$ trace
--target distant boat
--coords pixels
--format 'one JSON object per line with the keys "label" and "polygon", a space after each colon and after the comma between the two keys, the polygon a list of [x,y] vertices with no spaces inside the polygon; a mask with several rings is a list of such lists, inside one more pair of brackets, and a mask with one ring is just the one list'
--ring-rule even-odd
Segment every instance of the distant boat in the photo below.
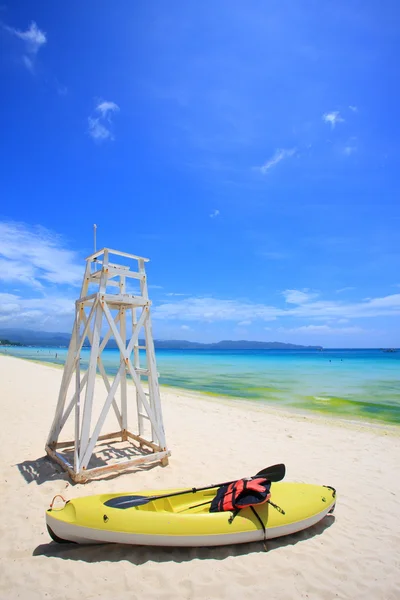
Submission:
{"label": "distant boat", "polygon": [[397,349],[393,348],[390,348],[386,349],[382,349],[382,351],[388,353],[392,353],[397,352]]}

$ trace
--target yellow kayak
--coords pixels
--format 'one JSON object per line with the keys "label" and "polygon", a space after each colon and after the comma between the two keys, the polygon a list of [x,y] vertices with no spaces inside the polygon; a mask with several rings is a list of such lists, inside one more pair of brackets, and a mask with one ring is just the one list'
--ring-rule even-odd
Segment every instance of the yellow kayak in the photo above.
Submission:
{"label": "yellow kayak", "polygon": [[[58,542],[74,542],[83,544],[98,543],[117,543],[162,546],[214,546],[258,541],[289,535],[312,526],[320,521],[329,513],[333,512],[336,500],[336,492],[332,487],[299,483],[279,482],[271,485],[271,503],[255,506],[257,515],[249,508],[244,508],[232,519],[232,512],[209,512],[210,501],[215,497],[216,489],[200,491],[188,494],[148,501],[147,497],[179,492],[184,490],[139,491],[132,494],[107,494],[83,497],[68,501],[63,508],[53,508],[46,511],[46,523],[51,537]],[[133,507],[130,498],[142,497],[145,503]]]}

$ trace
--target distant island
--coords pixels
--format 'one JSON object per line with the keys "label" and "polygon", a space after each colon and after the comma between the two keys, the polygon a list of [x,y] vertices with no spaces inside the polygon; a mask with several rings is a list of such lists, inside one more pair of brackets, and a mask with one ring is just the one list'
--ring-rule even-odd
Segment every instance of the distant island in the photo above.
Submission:
{"label": "distant island", "polygon": [[[155,348],[159,349],[194,350],[198,349],[211,350],[247,350],[270,349],[285,349],[289,350],[298,349],[321,350],[322,346],[305,346],[296,344],[277,342],[266,342],[242,340],[225,340],[213,343],[209,343],[193,342],[185,340],[154,340]],[[70,339],[70,334],[64,333],[41,332],[21,329],[0,329],[0,338],[5,337],[0,343],[4,345],[22,346],[23,345],[68,347]],[[117,348],[115,341],[111,340],[107,345],[108,348]],[[90,344],[85,343],[86,346]]]}
{"label": "distant island", "polygon": [[23,344],[18,342],[13,342],[7,339],[0,339],[0,346],[23,346]]}
{"label": "distant island", "polygon": [[192,342],[184,340],[156,340],[154,341],[156,349],[181,349],[232,350],[246,350],[269,349],[308,349],[319,350],[323,348],[320,346],[307,346],[288,343],[276,342],[266,342],[242,340],[225,340],[213,343],[208,343]]}

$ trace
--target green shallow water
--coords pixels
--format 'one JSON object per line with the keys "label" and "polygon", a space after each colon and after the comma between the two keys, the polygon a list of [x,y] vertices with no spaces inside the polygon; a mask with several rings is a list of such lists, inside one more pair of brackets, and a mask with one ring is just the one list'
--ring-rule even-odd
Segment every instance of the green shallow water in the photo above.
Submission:
{"label": "green shallow water", "polygon": [[[396,424],[400,424],[400,352],[386,353],[379,350],[340,350],[312,351],[203,351],[158,350],[156,356],[161,385],[199,391],[211,396],[223,396],[262,402],[285,409],[306,410],[321,414]],[[63,365],[66,357],[66,348],[0,348],[1,352],[24,358]],[[119,353],[115,350],[106,350],[103,354],[103,361],[107,372],[112,375],[116,373],[119,363]],[[90,351],[84,349],[81,355],[81,368],[86,369]]]}
{"label": "green shallow water", "polygon": [[388,403],[384,400],[379,400],[376,398],[373,402],[363,401],[359,399],[353,399],[338,397],[304,397],[304,401],[298,404],[297,408],[301,409],[308,405],[309,410],[324,414],[336,414],[344,417],[353,418],[358,418],[369,421],[374,420],[395,424],[399,424],[399,412],[400,394],[397,397],[398,404]]}

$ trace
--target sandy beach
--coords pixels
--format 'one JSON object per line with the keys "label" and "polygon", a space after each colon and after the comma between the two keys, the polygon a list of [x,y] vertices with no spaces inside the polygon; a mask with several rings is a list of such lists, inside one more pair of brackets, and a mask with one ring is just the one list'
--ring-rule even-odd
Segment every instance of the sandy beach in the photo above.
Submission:
{"label": "sandy beach", "polygon": [[[1,598],[53,599],[102,598],[174,598],[197,599],[268,598],[362,599],[397,600],[400,596],[400,482],[399,478],[400,428],[278,412],[260,404],[206,397],[169,388],[162,390],[164,421],[168,444],[172,453],[169,466],[125,473],[111,479],[74,486],[61,470],[45,458],[44,445],[54,414],[62,373],[61,369],[0,355],[1,455],[0,592]],[[335,514],[313,528],[298,534],[269,542],[267,554],[259,543],[218,548],[178,549],[101,545],[89,547],[54,544],[46,531],[44,515],[54,494],[62,494],[65,498],[111,491],[131,491],[142,488],[192,487],[252,475],[264,467],[279,462],[287,464],[287,480],[333,485],[339,493]]]}

